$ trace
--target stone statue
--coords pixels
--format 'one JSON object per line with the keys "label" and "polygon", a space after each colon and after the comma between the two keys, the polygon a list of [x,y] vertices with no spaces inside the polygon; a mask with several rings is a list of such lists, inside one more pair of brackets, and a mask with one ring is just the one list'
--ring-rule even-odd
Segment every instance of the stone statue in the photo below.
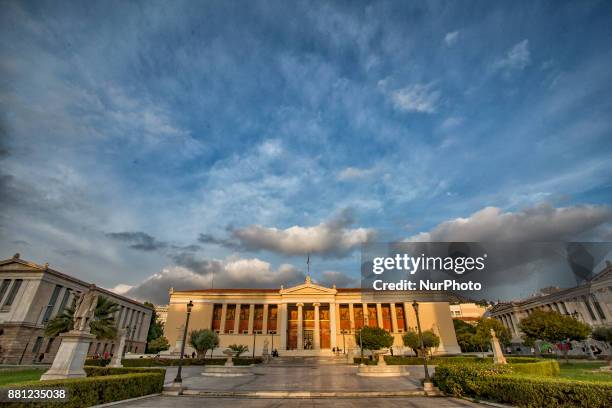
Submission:
{"label": "stone statue", "polygon": [[74,315],[74,331],[89,332],[90,330],[89,324],[94,316],[97,303],[98,295],[95,290],[96,286],[92,284],[87,292],[82,295],[77,303]]}
{"label": "stone statue", "polygon": [[506,360],[504,356],[498,339],[494,330],[494,329],[491,328],[490,332],[491,336],[491,343],[493,354],[493,359],[495,364],[507,364]]}

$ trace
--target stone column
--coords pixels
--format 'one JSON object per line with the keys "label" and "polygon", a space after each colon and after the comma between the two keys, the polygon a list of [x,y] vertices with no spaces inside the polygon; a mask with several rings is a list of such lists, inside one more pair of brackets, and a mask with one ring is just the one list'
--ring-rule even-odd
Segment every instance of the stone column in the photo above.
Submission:
{"label": "stone column", "polygon": [[337,318],[338,314],[336,313],[338,304],[334,303],[330,303],[329,305],[330,333],[330,347],[332,348],[337,347]]}
{"label": "stone column", "polygon": [[262,328],[262,332],[263,334],[267,334],[268,315],[269,311],[269,306],[268,304],[264,304],[263,307],[263,315]]}
{"label": "stone column", "polygon": [[350,331],[353,332],[355,331],[355,326],[354,311],[354,307],[352,303],[349,303],[349,309],[350,327]]}
{"label": "stone column", "polygon": [[280,345],[278,345],[278,350],[286,350],[287,344],[287,322],[288,324],[287,307],[288,307],[287,303],[281,303],[277,305],[279,309],[279,313],[278,319],[280,319]]}
{"label": "stone column", "polygon": [[250,304],[249,307],[249,313],[248,330],[248,334],[252,335],[253,334],[254,320],[255,305],[254,304]]}
{"label": "stone column", "polygon": [[227,304],[223,303],[222,305],[221,319],[220,326],[220,333],[224,333],[225,331],[225,322],[227,314]]}
{"label": "stone column", "polygon": [[605,298],[605,296],[602,292],[598,291],[593,293],[603,312],[607,322],[611,321],[612,319],[612,313],[608,308],[608,303]]}
{"label": "stone column", "polygon": [[363,326],[366,327],[369,325],[369,320],[367,303],[362,303],[363,313]]}
{"label": "stone column", "polygon": [[297,303],[298,311],[297,337],[297,349],[299,350],[303,350],[303,303]]}
{"label": "stone column", "polygon": [[406,327],[411,329],[412,330],[416,331],[416,315],[412,306],[412,302],[404,302],[404,317],[406,320]]}
{"label": "stone column", "polygon": [[391,302],[390,306],[392,325],[392,329],[393,333],[395,333],[399,332],[398,327],[397,317],[395,304]]}
{"label": "stone column", "polygon": [[377,324],[379,328],[384,328],[383,320],[382,315],[382,305],[379,303],[376,304],[377,318]]}
{"label": "stone column", "polygon": [[316,350],[320,349],[320,319],[319,308],[320,304],[319,303],[315,303],[313,304],[314,308],[314,334],[313,332],[314,342],[313,346]]}
{"label": "stone column", "polygon": [[239,334],[240,313],[241,311],[241,304],[236,304],[235,314],[234,329],[233,327],[234,333],[235,334]]}

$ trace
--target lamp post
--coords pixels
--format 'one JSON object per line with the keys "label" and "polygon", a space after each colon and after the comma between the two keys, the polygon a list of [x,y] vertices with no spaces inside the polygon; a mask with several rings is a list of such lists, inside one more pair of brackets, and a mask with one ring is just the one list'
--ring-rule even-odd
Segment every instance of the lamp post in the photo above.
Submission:
{"label": "lamp post", "polygon": [[341,332],[343,336],[343,354],[346,354],[346,346],[345,335],[347,332],[347,330],[342,330]]}
{"label": "lamp post", "polygon": [[429,383],[431,382],[429,374],[427,365],[427,361],[424,344],[421,328],[420,322],[419,311],[419,305],[416,300],[412,303],[415,313],[417,322],[417,326],[420,343],[423,354],[423,362],[425,377],[424,383]]}
{"label": "lamp post", "polygon": [[253,349],[252,354],[253,362],[254,364],[255,354],[256,337],[256,332],[257,331],[253,330]]}
{"label": "lamp post", "polygon": [[360,353],[361,357],[360,364],[363,364],[363,352],[362,335],[362,329],[364,328],[360,328],[359,332],[360,348]]}
{"label": "lamp post", "polygon": [[186,321],[184,329],[182,342],[181,347],[181,351],[177,373],[173,383],[182,384],[182,376],[181,378],[182,370],[182,366],[184,355],[186,339],[188,328],[189,320],[193,304],[194,303],[190,300],[187,305],[187,310]]}

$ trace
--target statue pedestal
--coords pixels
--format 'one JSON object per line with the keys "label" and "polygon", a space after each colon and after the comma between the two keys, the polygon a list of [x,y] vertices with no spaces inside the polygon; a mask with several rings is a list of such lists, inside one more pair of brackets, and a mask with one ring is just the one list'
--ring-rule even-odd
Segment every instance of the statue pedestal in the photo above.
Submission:
{"label": "statue pedestal", "polygon": [[116,368],[123,368],[122,363],[123,351],[125,347],[126,335],[125,330],[121,330],[120,333],[120,338],[119,345],[110,362],[109,367]]}
{"label": "statue pedestal", "polygon": [[66,333],[60,334],[61,344],[50,369],[42,375],[41,380],[49,380],[85,377],[86,374],[83,368],[90,343],[95,340],[95,336],[86,332],[74,330]]}

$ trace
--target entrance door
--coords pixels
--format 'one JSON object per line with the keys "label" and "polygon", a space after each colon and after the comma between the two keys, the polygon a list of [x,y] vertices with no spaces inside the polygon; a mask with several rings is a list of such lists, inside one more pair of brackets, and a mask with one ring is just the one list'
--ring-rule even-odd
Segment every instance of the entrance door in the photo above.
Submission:
{"label": "entrance door", "polygon": [[304,341],[303,345],[305,350],[310,350],[314,348],[314,335],[313,330],[304,330],[304,335],[303,339]]}

